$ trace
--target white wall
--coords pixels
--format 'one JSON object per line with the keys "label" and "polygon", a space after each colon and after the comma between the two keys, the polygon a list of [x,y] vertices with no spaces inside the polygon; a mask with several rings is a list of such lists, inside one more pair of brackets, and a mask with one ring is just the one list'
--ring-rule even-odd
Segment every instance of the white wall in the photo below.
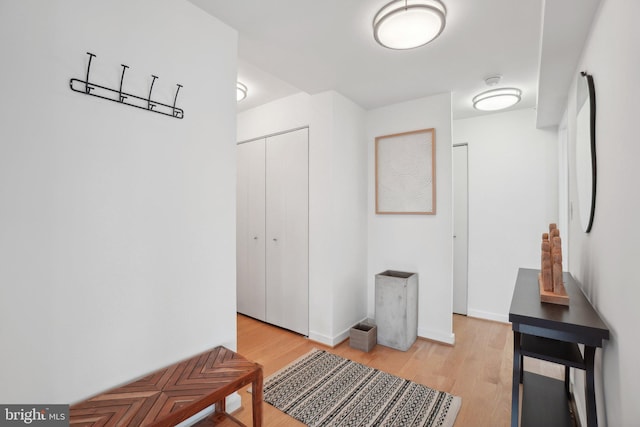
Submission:
{"label": "white wall", "polygon": [[514,285],[519,267],[539,268],[541,234],[548,230],[549,223],[558,223],[557,154],[557,131],[535,130],[535,111],[530,108],[453,121],[454,143],[468,142],[469,218],[468,315],[472,316],[507,322]]}
{"label": "white wall", "polygon": [[[640,352],[637,329],[640,322],[640,311],[635,307],[640,295],[635,264],[640,257],[640,230],[637,213],[640,209],[640,193],[636,188],[640,180],[638,130],[640,87],[637,80],[640,73],[640,57],[638,53],[640,2],[625,0],[607,0],[602,3],[591,30],[576,77],[584,69],[593,75],[597,102],[596,136],[597,168],[597,191],[594,223],[590,234],[581,232],[577,208],[575,174],[571,174],[569,192],[574,214],[570,221],[570,270],[609,327],[611,334],[602,351],[596,353],[596,379],[599,425],[614,427],[636,426],[640,417],[640,407],[637,403],[637,396],[640,389],[640,372],[637,368],[637,356]],[[575,171],[575,79],[568,99],[569,171]],[[581,387],[583,383],[581,375],[576,375],[576,387]],[[576,393],[580,407],[584,407],[582,395]]]}
{"label": "white wall", "polygon": [[246,111],[242,112],[237,115],[237,140],[240,142],[283,131],[306,126],[309,126],[311,118],[311,97],[307,94],[301,92]]}
{"label": "white wall", "polygon": [[[6,403],[71,403],[216,345],[235,346],[235,126],[236,32],[184,1],[162,0],[92,0],[22,0],[0,2],[0,44],[3,60],[0,76],[4,86],[0,114],[0,297],[0,401]],[[186,112],[183,121],[79,94],[68,89],[70,77],[84,78],[88,51],[96,54],[91,70],[92,80],[118,88],[122,63],[130,66],[124,81],[126,91],[147,96],[151,73],[158,76],[152,98],[172,104],[176,82],[184,85],[177,102]]]}
{"label": "white wall", "polygon": [[302,126],[309,126],[310,147],[309,151],[310,165],[309,170],[310,204],[309,219],[309,312],[309,338],[330,345],[335,345],[347,336],[349,327],[366,316],[366,146],[364,142],[364,110],[333,90],[311,96],[304,93],[293,95],[238,114],[238,140],[242,141]]}
{"label": "white wall", "polygon": [[332,93],[323,93],[309,97],[310,148],[309,152],[310,162],[309,201],[310,205],[309,214],[309,293],[310,339],[329,345],[335,345],[334,320],[336,309],[334,301],[336,279],[343,273],[338,270],[335,276],[331,276],[332,249],[342,239],[334,235],[333,225],[337,220],[332,217],[332,186],[330,176],[333,152],[333,126]]}
{"label": "white wall", "polygon": [[332,337],[334,345],[349,337],[350,327],[362,320],[367,311],[367,224],[366,220],[367,204],[367,148],[364,123],[365,111],[345,97],[337,93],[332,97],[333,105],[333,151],[330,161],[331,193],[328,204],[333,220],[333,235],[336,240],[326,242],[326,249],[331,256],[331,262],[325,265],[326,281],[334,281],[334,307]]}
{"label": "white wall", "polygon": [[[447,93],[393,105],[369,111],[367,115],[367,134],[369,175],[368,184],[368,270],[367,274],[368,288],[368,315],[373,318],[375,309],[375,275],[388,269],[419,273],[418,335],[443,342],[453,343],[455,338],[452,329],[452,254],[453,250],[452,235],[453,231],[452,212],[451,95]],[[436,177],[437,213],[433,215],[375,215],[375,137],[426,128],[435,128],[436,158]]]}

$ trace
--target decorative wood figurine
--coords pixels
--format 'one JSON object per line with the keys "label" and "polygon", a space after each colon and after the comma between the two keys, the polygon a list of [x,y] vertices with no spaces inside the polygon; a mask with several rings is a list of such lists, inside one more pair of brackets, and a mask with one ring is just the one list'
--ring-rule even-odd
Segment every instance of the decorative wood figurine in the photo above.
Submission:
{"label": "decorative wood figurine", "polygon": [[540,298],[542,302],[546,302],[564,305],[569,305],[569,297],[566,292],[563,282],[562,259],[562,250],[560,234],[556,224],[549,224],[549,232],[542,235],[541,252],[541,271],[539,275]]}
{"label": "decorative wood figurine", "polygon": [[550,243],[548,239],[548,233],[543,233],[543,240],[541,246],[541,274],[542,286],[545,291],[551,292],[553,291],[552,270],[552,263],[551,254]]}

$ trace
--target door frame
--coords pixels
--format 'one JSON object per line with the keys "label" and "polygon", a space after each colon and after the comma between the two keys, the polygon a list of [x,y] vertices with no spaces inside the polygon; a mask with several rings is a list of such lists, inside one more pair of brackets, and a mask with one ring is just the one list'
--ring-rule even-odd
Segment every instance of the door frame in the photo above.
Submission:
{"label": "door frame", "polygon": [[[452,183],[455,179],[455,173],[454,169],[453,152],[454,149],[464,147],[466,152],[466,207],[466,213],[465,217],[466,221],[466,240],[464,250],[465,248],[465,261],[466,265],[464,267],[465,297],[464,309],[455,310],[455,296],[457,288],[456,279],[455,281],[456,267],[455,244],[457,237],[456,238],[455,219],[456,214],[455,205],[455,186],[453,186],[453,197],[454,201],[453,208],[454,208],[453,215],[453,235],[452,239],[454,240],[453,274],[452,287],[452,312],[458,314],[467,315],[468,311],[468,292],[469,288],[468,271],[469,264],[468,260],[469,254],[469,181],[468,177],[469,173],[469,160],[468,143],[463,143],[453,144],[452,149]],[[458,264],[461,262],[458,259]]]}

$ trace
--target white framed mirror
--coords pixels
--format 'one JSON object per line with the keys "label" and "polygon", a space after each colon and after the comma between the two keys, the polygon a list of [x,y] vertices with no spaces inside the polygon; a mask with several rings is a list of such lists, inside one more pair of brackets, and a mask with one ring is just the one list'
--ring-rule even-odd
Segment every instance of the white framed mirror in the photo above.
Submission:
{"label": "white framed mirror", "polygon": [[596,152],[595,148],[596,139],[595,135],[596,105],[595,90],[592,75],[582,72],[578,80],[576,94],[576,149],[575,156],[579,215],[582,228],[586,233],[590,232],[593,224],[595,210],[596,190]]}

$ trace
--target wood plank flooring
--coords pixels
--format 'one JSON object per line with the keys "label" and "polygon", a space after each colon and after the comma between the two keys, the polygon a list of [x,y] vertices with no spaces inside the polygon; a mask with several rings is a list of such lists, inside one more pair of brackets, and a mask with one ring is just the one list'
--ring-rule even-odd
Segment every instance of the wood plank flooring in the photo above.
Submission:
{"label": "wood plank flooring", "polygon": [[[456,427],[493,427],[508,426],[510,421],[513,338],[510,325],[462,316],[454,315],[453,328],[456,338],[455,346],[419,339],[405,352],[378,345],[369,354],[349,347],[348,340],[332,349],[298,335],[238,314],[238,353],[251,360],[263,365],[265,378],[314,348],[322,348],[344,357],[436,389],[462,397],[462,406],[456,421]],[[263,408],[264,426],[303,426],[303,424],[265,403]],[[565,371],[560,366],[532,359],[525,358],[525,369],[562,379]],[[251,425],[251,395],[244,389],[240,392],[243,407],[233,414],[239,421]]]}

